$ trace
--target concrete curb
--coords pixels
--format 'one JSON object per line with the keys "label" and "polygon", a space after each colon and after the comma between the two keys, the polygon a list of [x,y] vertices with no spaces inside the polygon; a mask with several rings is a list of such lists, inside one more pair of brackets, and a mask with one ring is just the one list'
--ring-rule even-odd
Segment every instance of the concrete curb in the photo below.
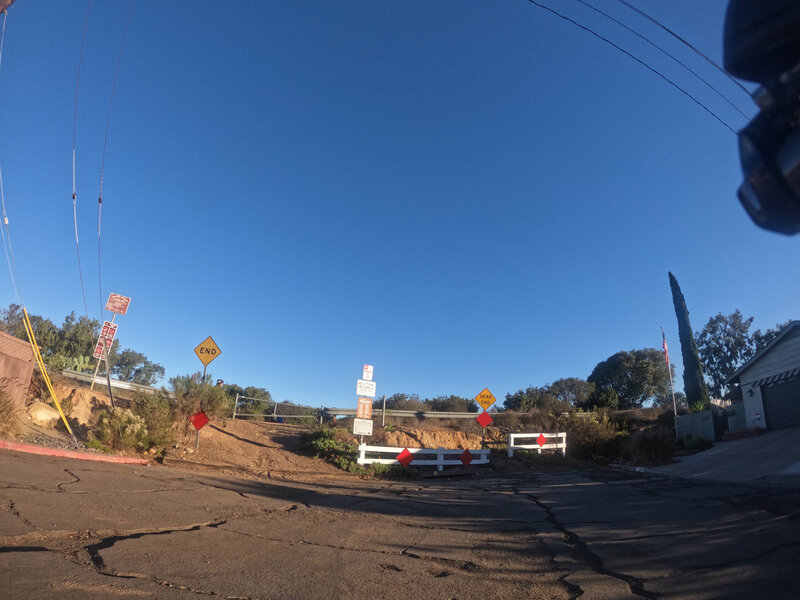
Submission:
{"label": "concrete curb", "polygon": [[22,452],[39,455],[103,462],[122,464],[147,465],[149,460],[128,457],[114,456],[82,452],[78,451],[49,448],[28,444],[0,440],[0,449]]}

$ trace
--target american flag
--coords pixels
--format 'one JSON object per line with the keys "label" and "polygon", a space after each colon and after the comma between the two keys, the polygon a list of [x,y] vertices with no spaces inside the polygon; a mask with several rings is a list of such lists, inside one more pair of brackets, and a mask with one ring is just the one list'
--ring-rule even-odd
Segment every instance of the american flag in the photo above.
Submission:
{"label": "american flag", "polygon": [[663,327],[661,328],[662,334],[662,345],[664,353],[665,358],[665,362],[668,366],[670,364],[669,357],[668,348],[664,332]]}

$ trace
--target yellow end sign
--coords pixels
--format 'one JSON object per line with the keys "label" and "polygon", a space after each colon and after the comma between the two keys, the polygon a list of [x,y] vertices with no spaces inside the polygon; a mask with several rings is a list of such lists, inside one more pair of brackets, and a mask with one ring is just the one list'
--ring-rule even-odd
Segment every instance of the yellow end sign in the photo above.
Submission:
{"label": "yellow end sign", "polygon": [[210,336],[194,349],[194,350],[197,355],[203,364],[206,366],[221,354],[221,351],[212,338]]}
{"label": "yellow end sign", "polygon": [[492,393],[486,388],[475,397],[475,401],[485,410],[489,408],[496,400]]}

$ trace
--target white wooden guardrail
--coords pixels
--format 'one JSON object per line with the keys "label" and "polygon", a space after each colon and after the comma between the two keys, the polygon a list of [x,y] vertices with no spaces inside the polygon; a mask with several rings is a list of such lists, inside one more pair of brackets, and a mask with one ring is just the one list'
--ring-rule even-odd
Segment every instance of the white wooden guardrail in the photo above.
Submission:
{"label": "white wooden guardrail", "polygon": [[[445,466],[480,464],[489,464],[489,449],[480,450],[407,448],[374,446],[361,444],[359,448],[358,464],[388,464],[392,465],[401,464],[405,466],[411,464],[415,466],[436,466],[438,471],[442,471]],[[367,458],[367,454],[385,455],[383,458],[371,456]]]}
{"label": "white wooden guardrail", "polygon": [[[513,433],[509,434],[508,449],[508,456],[513,457],[514,450],[537,450],[540,455],[542,450],[553,449],[560,449],[563,457],[566,455],[566,432],[558,433]],[[516,443],[521,439],[533,439],[534,443],[525,444]]]}

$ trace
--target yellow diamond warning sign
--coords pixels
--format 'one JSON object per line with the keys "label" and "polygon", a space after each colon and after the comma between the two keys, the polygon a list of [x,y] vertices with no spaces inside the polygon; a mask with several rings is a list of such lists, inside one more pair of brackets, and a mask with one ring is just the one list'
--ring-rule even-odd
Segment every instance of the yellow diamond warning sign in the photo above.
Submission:
{"label": "yellow diamond warning sign", "polygon": [[194,349],[194,350],[197,355],[203,364],[206,366],[221,354],[221,351],[212,338],[210,336]]}
{"label": "yellow diamond warning sign", "polygon": [[486,388],[475,397],[475,401],[485,410],[489,408],[496,400],[492,393]]}

